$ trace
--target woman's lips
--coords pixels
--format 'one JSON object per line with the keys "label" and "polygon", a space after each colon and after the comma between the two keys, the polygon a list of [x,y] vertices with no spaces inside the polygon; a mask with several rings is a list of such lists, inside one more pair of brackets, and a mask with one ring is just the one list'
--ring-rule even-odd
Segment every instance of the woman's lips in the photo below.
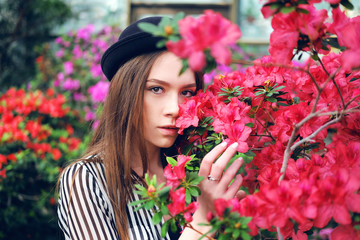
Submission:
{"label": "woman's lips", "polygon": [[178,131],[179,129],[175,127],[158,127],[159,130],[162,134],[167,135],[173,136],[178,134]]}

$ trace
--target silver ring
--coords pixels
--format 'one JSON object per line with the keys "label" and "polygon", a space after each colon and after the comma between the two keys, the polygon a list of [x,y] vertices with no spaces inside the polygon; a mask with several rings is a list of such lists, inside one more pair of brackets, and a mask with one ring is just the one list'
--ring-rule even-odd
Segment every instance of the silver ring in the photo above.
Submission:
{"label": "silver ring", "polygon": [[208,175],[207,179],[211,181],[217,181],[220,179],[215,178],[210,175]]}

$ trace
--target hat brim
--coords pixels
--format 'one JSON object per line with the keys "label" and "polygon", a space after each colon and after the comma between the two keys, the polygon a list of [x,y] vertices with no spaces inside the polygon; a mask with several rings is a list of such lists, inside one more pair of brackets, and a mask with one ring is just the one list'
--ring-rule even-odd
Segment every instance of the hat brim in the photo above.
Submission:
{"label": "hat brim", "polygon": [[146,53],[153,52],[157,50],[166,49],[166,47],[160,48],[155,47],[159,41],[163,39],[162,37],[154,37],[148,33],[142,32],[137,34],[129,36],[127,38],[117,42],[108,49],[107,49],[102,58],[101,63],[101,67],[107,79],[111,81],[113,77],[121,66],[126,62],[135,57]]}

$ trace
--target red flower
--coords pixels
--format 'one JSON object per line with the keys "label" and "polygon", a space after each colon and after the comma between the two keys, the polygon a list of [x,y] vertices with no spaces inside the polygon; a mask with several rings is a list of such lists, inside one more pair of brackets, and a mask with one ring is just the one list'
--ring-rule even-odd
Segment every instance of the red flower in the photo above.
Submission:
{"label": "red flower", "polygon": [[228,46],[235,43],[241,36],[241,32],[237,25],[222,17],[219,13],[215,13],[211,10],[207,10],[200,17],[196,18],[189,16],[179,21],[179,29],[182,39],[177,42],[168,42],[167,47],[170,51],[182,58],[189,58],[189,67],[195,71],[200,71],[204,67],[206,62],[205,57],[204,50],[210,49],[211,54],[217,62],[224,64],[229,64],[231,60],[231,54]]}
{"label": "red flower", "polygon": [[17,158],[16,160],[16,155],[12,153],[13,154],[9,154],[7,157],[8,159],[14,162],[16,162]]}
{"label": "red flower", "polygon": [[56,160],[60,159],[61,155],[62,155],[59,149],[56,148],[51,150],[54,160]]}
{"label": "red flower", "polygon": [[352,225],[340,225],[334,229],[331,233],[331,240],[340,240],[351,239],[355,240],[356,239],[360,239],[360,230],[356,229],[354,229]]}
{"label": "red flower", "polygon": [[56,203],[55,199],[53,198],[55,197],[51,197],[49,200],[49,201],[51,205],[55,205]]}
{"label": "red flower", "polygon": [[7,159],[6,156],[5,156],[1,154],[0,155],[0,164],[6,164],[7,163]]}
{"label": "red flower", "polygon": [[179,105],[179,117],[176,121],[176,125],[179,129],[179,134],[182,134],[184,129],[189,127],[192,126],[197,127],[198,125],[199,119],[198,114],[200,103],[198,98],[192,98]]}
{"label": "red flower", "polygon": [[167,207],[172,216],[174,216],[181,213],[184,213],[184,217],[187,222],[191,222],[192,220],[192,213],[194,213],[199,206],[198,202],[193,202],[186,206],[185,201],[186,196],[185,192],[185,188],[181,188],[175,191],[170,191],[170,198],[171,202]]}
{"label": "red flower", "polygon": [[185,171],[185,166],[187,162],[191,160],[191,157],[183,155],[179,155],[178,158],[177,164],[176,166],[172,166],[169,164],[165,167],[164,172],[164,177],[165,177],[167,181],[167,185],[169,185],[173,186],[173,189],[180,185],[185,179],[186,178]]}
{"label": "red flower", "polygon": [[181,188],[175,191],[170,191],[170,195],[171,203],[167,206],[168,208],[170,213],[174,216],[184,211],[185,207],[185,200],[186,196],[185,192],[185,188]]}
{"label": "red flower", "polygon": [[4,170],[0,170],[0,177],[5,178],[6,178],[6,169],[2,169]]}

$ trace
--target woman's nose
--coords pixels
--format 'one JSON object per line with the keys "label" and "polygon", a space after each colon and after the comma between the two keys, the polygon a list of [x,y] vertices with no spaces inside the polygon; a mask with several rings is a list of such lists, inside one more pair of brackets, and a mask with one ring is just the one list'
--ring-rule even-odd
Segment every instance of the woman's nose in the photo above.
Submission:
{"label": "woman's nose", "polygon": [[175,95],[171,96],[167,99],[166,98],[165,109],[165,115],[168,116],[173,117],[177,117],[179,113],[179,106],[180,100],[178,96],[174,94]]}

